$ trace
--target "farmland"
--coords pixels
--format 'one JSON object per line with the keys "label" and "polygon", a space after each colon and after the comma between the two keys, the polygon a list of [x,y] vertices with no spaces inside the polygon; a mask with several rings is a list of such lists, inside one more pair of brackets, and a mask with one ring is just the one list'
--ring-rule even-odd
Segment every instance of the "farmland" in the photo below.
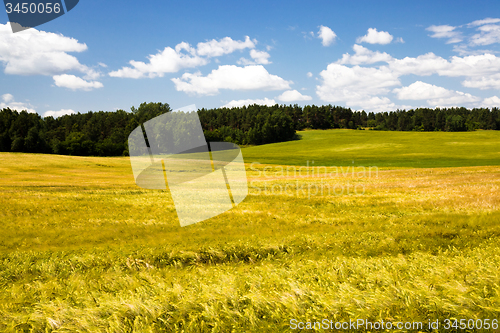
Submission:
{"label": "farmland", "polygon": [[[0,153],[0,218],[3,227],[0,236],[0,332],[289,332],[292,318],[302,323],[328,319],[338,322],[360,319],[386,322],[443,320],[447,318],[482,319],[500,319],[500,208],[500,134],[494,130],[462,133],[417,133],[337,130],[300,132],[302,140],[243,148],[250,188],[249,196],[237,207],[212,219],[186,227],[180,228],[169,191],[141,189],[135,185],[128,158],[83,157],[52,155]],[[304,167],[305,173],[283,172]],[[315,161],[314,167],[305,168],[307,161]]]}

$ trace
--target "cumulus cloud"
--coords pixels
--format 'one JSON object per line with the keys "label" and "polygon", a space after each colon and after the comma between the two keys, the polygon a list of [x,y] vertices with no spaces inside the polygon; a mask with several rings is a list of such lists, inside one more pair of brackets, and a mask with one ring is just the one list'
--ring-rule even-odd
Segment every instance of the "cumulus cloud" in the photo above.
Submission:
{"label": "cumulus cloud", "polygon": [[427,100],[427,103],[432,107],[457,107],[467,105],[467,104],[479,102],[481,99],[468,93],[465,93],[457,91],[455,93],[453,96]]}
{"label": "cumulus cloud", "polygon": [[418,81],[408,86],[394,89],[393,92],[397,94],[398,99],[407,100],[427,100],[427,103],[431,106],[459,106],[468,103],[476,102],[480,101],[480,98],[467,93],[451,90],[445,88],[430,84],[420,81]]}
{"label": "cumulus cloud", "polygon": [[3,95],[2,94],[2,98],[3,102],[7,103],[13,101],[14,99],[13,95],[8,93]]}
{"label": "cumulus cloud", "polygon": [[473,55],[462,57],[454,56],[447,60],[432,53],[428,53],[415,58],[411,57],[406,57],[402,59],[394,59],[389,63],[389,67],[400,75],[412,74],[424,76],[435,74],[452,77],[467,76],[473,77],[474,76],[487,75],[500,72],[500,58],[492,54]]}
{"label": "cumulus cloud", "polygon": [[375,95],[384,94],[388,93],[390,87],[397,86],[401,84],[396,74],[387,67],[376,68],[355,66],[349,67],[339,64],[333,63],[327,66],[327,69],[320,72],[322,83],[315,88],[318,95],[323,101],[330,102],[349,102],[369,99]]}
{"label": "cumulus cloud", "polygon": [[218,41],[214,39],[210,41],[206,42],[201,42],[197,44],[197,52],[196,52],[199,56],[214,57],[218,57],[223,55],[232,53],[237,50],[242,50],[247,48],[252,49],[254,48],[257,41],[252,41],[249,36],[245,36],[245,41],[240,41],[234,40],[229,37],[225,37]]}
{"label": "cumulus cloud", "polygon": [[30,103],[16,102],[13,95],[9,93],[8,93],[1,95],[2,102],[0,102],[0,109],[6,108],[10,108],[11,110],[15,110],[19,112],[23,111],[24,110],[30,113],[36,113],[35,109],[33,107]]}
{"label": "cumulus cloud", "polygon": [[182,91],[188,93],[203,95],[214,95],[218,93],[220,89],[237,90],[284,90],[290,88],[291,81],[287,81],[276,75],[271,74],[261,65],[254,65],[242,67],[231,65],[223,65],[214,70],[205,77],[198,73],[193,74],[189,73],[185,73],[179,78],[172,78],[177,91]]}
{"label": "cumulus cloud", "polygon": [[186,43],[180,43],[175,48],[167,47],[162,51],[156,54],[148,56],[149,61],[148,63],[132,60],[129,62],[132,67],[124,67],[119,70],[110,72],[109,75],[113,77],[130,78],[134,78],[134,79],[146,77],[152,78],[157,77],[163,77],[165,73],[173,73],[185,68],[191,68],[207,64],[208,60],[197,55],[196,54],[196,50]]}
{"label": "cumulus cloud", "polygon": [[267,59],[270,57],[269,53],[268,53],[264,51],[260,51],[253,49],[250,51],[250,55],[253,60],[249,60],[245,58],[241,58],[238,62],[238,64],[246,65],[257,64],[268,64],[272,63]]}
{"label": "cumulus cloud", "polygon": [[345,53],[341,59],[336,63],[345,64],[357,65],[362,64],[370,64],[380,62],[388,62],[393,58],[389,54],[385,53],[386,52],[382,53],[378,51],[372,51],[360,45],[356,44],[352,47],[356,54],[352,55],[348,54],[350,53]]}
{"label": "cumulus cloud", "polygon": [[72,90],[82,90],[89,91],[93,89],[102,88],[103,84],[97,81],[87,81],[83,79],[73,75],[65,74],[57,75],[53,76],[56,86],[68,88]]}
{"label": "cumulus cloud", "polygon": [[[364,108],[377,107],[384,105],[389,108],[392,104],[383,99],[377,100],[372,98],[387,94],[390,87],[396,87],[400,85],[399,78],[404,75],[428,76],[434,74],[450,77],[466,77],[462,84],[466,87],[484,89],[500,89],[500,58],[492,54],[474,55],[463,57],[454,56],[447,60],[432,53],[428,53],[415,58],[411,57],[400,59],[386,59],[387,65],[377,67],[345,66],[339,62],[356,63],[368,60],[362,58],[356,61],[356,56],[345,55],[336,63],[328,65],[327,69],[321,72],[322,83],[316,87],[317,94],[324,102],[343,102],[347,105],[360,105]],[[395,91],[400,99],[411,99],[408,92],[414,92],[418,100],[426,100],[430,106],[455,106],[479,101],[478,97],[462,92],[445,90],[419,81],[412,85]],[[375,57],[375,52],[368,51],[366,58],[371,59],[370,55]],[[443,93],[444,94],[431,96],[424,92]],[[358,54],[362,55],[365,50],[359,49]]]}
{"label": "cumulus cloud", "polygon": [[[132,60],[129,63],[131,67],[124,67],[118,70],[110,72],[109,75],[113,77],[128,78],[134,78],[136,79],[146,77],[151,78],[162,77],[167,73],[174,73],[185,68],[191,68],[206,65],[211,57],[217,57],[247,48],[254,49],[256,42],[246,36],[244,41],[233,40],[229,36],[218,40],[214,40],[198,43],[196,48],[185,42],[177,44],[175,48],[167,47],[162,51],[148,56],[149,62],[145,62]],[[269,63],[266,59],[270,56],[265,52],[257,51],[251,55],[255,63]]]}
{"label": "cumulus cloud", "polygon": [[318,36],[322,41],[322,45],[324,46],[328,46],[332,44],[335,40],[337,36],[333,30],[332,30],[328,27],[321,25],[319,30],[318,32]]}
{"label": "cumulus cloud", "polygon": [[262,105],[272,106],[276,104],[276,103],[274,99],[263,98],[265,99],[255,99],[237,100],[233,100],[229,102],[222,106],[223,107],[231,108],[236,107],[241,107],[255,104]]}
{"label": "cumulus cloud", "polygon": [[486,98],[483,100],[482,105],[486,107],[500,107],[500,98],[496,96],[491,96],[493,97]]}
{"label": "cumulus cloud", "polygon": [[495,74],[490,76],[486,76],[474,77],[467,79],[462,82],[463,86],[471,88],[477,88],[482,90],[491,89],[499,89],[500,91],[500,72],[499,74]]}
{"label": "cumulus cloud", "polygon": [[500,72],[500,58],[492,54],[484,54],[480,55],[472,55],[463,57],[453,56],[446,67],[437,71],[438,75],[455,77],[462,76],[474,76],[487,75]]}
{"label": "cumulus cloud", "polygon": [[446,97],[450,96],[453,92],[445,88],[422,82],[423,81],[418,81],[406,87],[398,88],[394,89],[393,92],[397,93],[398,99],[409,100],[421,100]]}
{"label": "cumulus cloud", "polygon": [[470,40],[470,45],[488,45],[496,43],[500,43],[500,25],[494,24],[488,24],[479,27],[476,29],[480,32],[472,36]]}
{"label": "cumulus cloud", "polygon": [[264,51],[259,51],[251,49],[253,50],[250,51],[250,55],[253,60],[254,58],[255,63],[258,64],[270,64],[269,60],[267,59],[270,57],[269,53],[268,53]]}
{"label": "cumulus cloud", "polygon": [[66,115],[70,115],[75,113],[75,111],[71,109],[62,109],[58,111],[46,111],[43,116],[44,117],[48,117],[50,116],[55,118],[60,117]]}
{"label": "cumulus cloud", "polygon": [[81,64],[75,56],[67,54],[73,52],[82,52],[87,50],[87,45],[83,43],[79,43],[76,39],[53,33],[41,31],[33,28],[17,33],[12,33],[11,29],[8,23],[6,24],[0,24],[0,60],[5,66],[5,73],[17,75],[54,75],[74,70],[86,73],[88,70],[87,66]]}
{"label": "cumulus cloud", "polygon": [[309,72],[306,74],[308,78],[309,78],[313,77],[313,73],[311,72]]}
{"label": "cumulus cloud", "polygon": [[279,97],[278,95],[277,99],[283,102],[303,101],[307,101],[312,99],[312,97],[311,96],[303,95],[299,92],[296,90],[290,90],[283,92]]}
{"label": "cumulus cloud", "polygon": [[386,111],[395,110],[398,108],[402,108],[404,107],[398,106],[394,103],[387,97],[382,97],[374,96],[374,97],[357,100],[351,100],[346,103],[346,106],[353,107],[358,107],[374,112],[382,112]]}
{"label": "cumulus cloud", "polygon": [[391,35],[387,32],[383,31],[379,31],[378,32],[376,28],[369,28],[367,34],[364,36],[360,37],[359,36],[355,42],[360,43],[364,42],[372,44],[388,44],[393,40],[393,36]]}
{"label": "cumulus cloud", "polygon": [[433,25],[425,29],[433,33],[430,37],[435,38],[446,38],[448,39],[447,44],[453,43],[457,43],[462,41],[461,33],[455,30],[456,28],[457,27],[447,25],[443,25],[435,26],[437,25]]}
{"label": "cumulus cloud", "polygon": [[406,57],[402,59],[393,59],[389,65],[389,67],[399,75],[413,74],[425,76],[434,74],[438,71],[448,66],[448,61],[438,56],[431,52],[417,57]]}
{"label": "cumulus cloud", "polygon": [[[400,100],[426,101],[429,106],[456,106],[465,105],[473,107],[483,99],[466,92],[452,90],[418,81],[406,87],[401,87],[400,78],[405,75],[428,76],[435,75],[462,78],[461,82],[464,87],[486,90],[491,89],[500,89],[500,57],[496,56],[494,52],[476,48],[472,49],[473,44],[484,45],[500,42],[500,34],[497,41],[497,32],[500,32],[500,19],[489,18],[458,27],[448,26],[432,26],[427,29],[433,38],[447,38],[449,42],[457,43],[459,39],[468,42],[454,45],[453,49],[462,55],[445,59],[433,53],[428,53],[415,57],[393,58],[389,54],[370,50],[358,44],[353,45],[354,54],[345,53],[337,62],[328,65],[327,69],[320,73],[320,83],[316,88],[317,95],[324,102],[336,103],[341,102],[348,106],[357,106],[374,111],[384,109],[388,110],[404,106],[396,106],[386,95],[392,90]],[[359,38],[357,42],[391,42],[386,34],[385,41],[380,41],[384,35],[374,29],[369,29],[368,34]],[[471,37],[464,34],[457,29],[465,27],[474,28],[480,33]],[[485,101],[493,104],[497,100],[492,98]],[[359,66],[372,64],[381,63],[377,66]]]}

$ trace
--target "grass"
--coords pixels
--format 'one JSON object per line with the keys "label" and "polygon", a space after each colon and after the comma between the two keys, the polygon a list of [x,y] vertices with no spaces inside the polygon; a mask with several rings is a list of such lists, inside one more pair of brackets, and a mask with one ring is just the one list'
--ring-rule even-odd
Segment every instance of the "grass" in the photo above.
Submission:
{"label": "grass", "polygon": [[349,166],[353,165],[364,166],[425,168],[500,165],[500,131],[450,132],[406,132],[372,131],[334,130],[323,131],[317,130],[297,132],[302,139],[295,141],[244,148],[243,152],[246,161],[254,161],[266,164],[295,165],[306,165],[307,161],[312,165],[312,161],[318,166]]}
{"label": "grass", "polygon": [[[284,173],[286,166],[261,164],[247,165],[250,188],[249,196],[237,207],[212,219],[183,228],[179,227],[173,203],[168,191],[139,189],[134,183],[128,159],[0,153],[0,218],[3,227],[0,236],[0,332],[291,332],[290,319],[307,322],[327,320],[422,321],[426,332],[428,320],[452,318],[477,319],[500,319],[500,246],[498,240],[500,233],[500,166],[456,166],[468,154],[446,152],[440,157],[434,149],[428,161],[439,161],[444,167],[435,168],[382,165],[378,172],[367,175],[359,165],[355,169],[311,168],[302,176]],[[283,147],[272,154],[275,144],[260,147],[267,159],[303,161]],[[358,135],[356,131],[303,132],[326,140],[336,135]],[[474,154],[495,161],[489,144],[481,145],[477,138]],[[396,147],[393,152],[372,157],[375,162],[399,156]],[[365,138],[380,142],[379,132],[365,131]],[[256,148],[246,148],[243,155],[248,163],[253,160],[249,151]],[[369,159],[372,150],[362,150],[357,153]],[[336,161],[333,155],[322,155],[324,160]],[[312,144],[311,155],[321,148]],[[427,137],[421,146],[428,145]]]}

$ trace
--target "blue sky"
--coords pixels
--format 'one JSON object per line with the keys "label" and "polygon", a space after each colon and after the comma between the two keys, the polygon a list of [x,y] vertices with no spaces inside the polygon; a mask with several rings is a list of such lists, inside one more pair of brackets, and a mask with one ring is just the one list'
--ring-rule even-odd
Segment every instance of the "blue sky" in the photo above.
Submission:
{"label": "blue sky", "polygon": [[24,109],[44,115],[60,115],[74,112],[126,110],[143,102],[166,102],[174,109],[194,104],[199,108],[235,106],[256,102],[262,104],[328,104],[346,106],[355,110],[388,111],[405,108],[446,106],[487,107],[500,106],[500,3],[496,1],[290,1],[114,1],[82,0],[72,11],[46,24],[13,34],[5,11],[0,18],[0,107]]}

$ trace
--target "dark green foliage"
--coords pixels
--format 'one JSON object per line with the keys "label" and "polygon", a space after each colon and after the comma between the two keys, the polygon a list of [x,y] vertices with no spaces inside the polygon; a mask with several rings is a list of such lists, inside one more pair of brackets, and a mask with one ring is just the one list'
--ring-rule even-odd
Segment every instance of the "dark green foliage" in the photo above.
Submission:
{"label": "dark green foliage", "polygon": [[198,113],[207,141],[229,141],[238,144],[261,144],[286,141],[294,138],[296,129],[302,129],[301,123],[303,118],[301,117],[302,109],[296,105],[294,106],[281,106],[277,105],[273,106],[252,105],[239,108],[203,109],[199,110]]}
{"label": "dark green foliage", "polygon": [[[207,141],[227,141],[242,145],[256,145],[287,141],[295,138],[296,131],[306,129],[330,129],[335,128],[360,129],[367,127],[376,130],[405,131],[473,131],[478,129],[491,130],[500,130],[500,109],[475,108],[471,110],[464,108],[433,109],[423,108],[376,113],[361,111],[353,111],[349,108],[329,105],[317,106],[277,105],[271,106],[253,105],[234,108],[200,109],[198,114]],[[144,102],[138,108],[132,107],[130,112],[119,110],[112,112],[91,112],[68,115],[57,118],[49,117],[41,118],[39,114],[13,111],[7,108],[0,111],[0,151],[66,154],[84,156],[128,156],[128,136],[138,125],[167,112],[172,112],[167,103],[148,103]]]}

